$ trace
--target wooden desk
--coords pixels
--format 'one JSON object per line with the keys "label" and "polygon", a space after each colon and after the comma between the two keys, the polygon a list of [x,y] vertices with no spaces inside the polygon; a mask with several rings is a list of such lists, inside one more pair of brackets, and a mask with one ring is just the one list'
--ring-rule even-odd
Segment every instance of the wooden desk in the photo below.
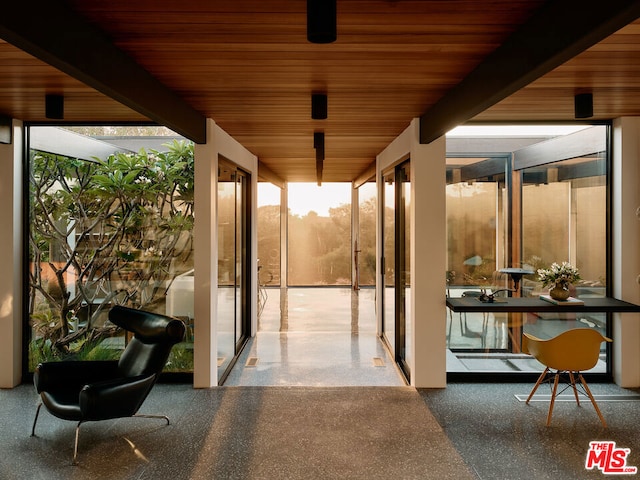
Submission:
{"label": "wooden desk", "polygon": [[511,312],[565,312],[574,313],[581,312],[604,313],[627,312],[640,312],[640,306],[610,297],[590,298],[579,298],[585,303],[581,305],[556,305],[535,297],[513,298],[515,297],[503,298],[493,303],[482,302],[473,297],[449,298],[445,299],[447,305],[453,312],[487,312],[502,313]]}

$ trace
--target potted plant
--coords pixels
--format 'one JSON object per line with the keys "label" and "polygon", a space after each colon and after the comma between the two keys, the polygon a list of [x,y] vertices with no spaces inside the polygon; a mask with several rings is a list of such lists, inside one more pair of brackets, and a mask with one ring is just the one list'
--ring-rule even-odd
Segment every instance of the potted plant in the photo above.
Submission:
{"label": "potted plant", "polygon": [[544,288],[550,286],[549,295],[556,300],[567,300],[570,295],[570,285],[581,279],[578,269],[567,261],[560,264],[554,262],[549,269],[538,269],[537,271],[539,278]]}

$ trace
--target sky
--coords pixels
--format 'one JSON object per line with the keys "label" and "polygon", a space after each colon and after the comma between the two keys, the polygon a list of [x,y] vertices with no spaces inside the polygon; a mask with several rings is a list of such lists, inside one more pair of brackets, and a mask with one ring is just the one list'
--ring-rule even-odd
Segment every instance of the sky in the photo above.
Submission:
{"label": "sky", "polygon": [[[316,183],[288,183],[289,197],[289,207],[292,214],[303,216],[314,210],[319,216],[329,216],[329,209],[345,204],[351,204],[351,182],[343,183],[324,183],[319,188]],[[279,204],[280,200],[280,189],[270,184],[260,182],[259,187],[258,201],[259,205],[272,205]],[[365,200],[371,196],[375,195],[375,191],[368,189],[364,190],[360,189],[361,195],[360,201]]]}
{"label": "sky", "polygon": [[[310,211],[314,211],[320,216],[329,216],[329,208],[333,208],[345,203],[350,204],[351,200],[351,183],[325,183],[319,188],[316,183],[288,183],[289,205],[292,214],[304,216]],[[280,188],[270,185],[274,188],[264,188],[261,183],[258,199],[259,205],[273,204],[279,204],[280,200]]]}

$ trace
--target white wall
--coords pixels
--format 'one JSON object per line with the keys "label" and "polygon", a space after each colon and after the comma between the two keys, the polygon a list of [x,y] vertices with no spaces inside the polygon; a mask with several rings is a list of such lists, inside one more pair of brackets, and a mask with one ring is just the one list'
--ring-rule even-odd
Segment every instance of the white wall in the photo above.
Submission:
{"label": "white wall", "polygon": [[408,128],[389,145],[377,158],[378,209],[377,246],[377,310],[379,331],[381,329],[383,286],[381,282],[381,269],[380,260],[383,250],[381,239],[380,215],[385,211],[381,203],[382,171],[408,158],[411,160],[411,209],[410,246],[412,290],[409,319],[411,332],[410,357],[411,385],[418,387],[441,388],[446,386],[446,300],[445,296],[446,286],[446,194],[445,190],[446,164],[445,137],[425,145],[419,143],[419,119],[414,119]]}
{"label": "white wall", "polygon": [[[614,297],[640,305],[640,286],[636,280],[640,274],[640,220],[636,215],[636,211],[640,206],[640,117],[616,119],[614,123],[613,140],[613,169],[612,173],[613,187],[612,217],[613,253],[613,275]],[[613,325],[613,372],[615,382],[624,387],[640,387],[640,314],[635,313],[615,314]]]}
{"label": "white wall", "polygon": [[412,385],[419,387],[442,388],[446,386],[446,205],[446,142],[444,136],[427,145],[419,144],[419,121],[415,119],[412,125],[411,172],[411,193],[412,197],[411,224],[411,271],[413,286],[412,302],[414,341],[413,346]]}
{"label": "white wall", "polygon": [[[257,158],[215,124],[213,120],[207,119],[207,143],[195,145],[195,171],[194,282],[194,326],[197,333],[194,337],[194,388],[212,387],[218,385],[217,358],[217,327],[216,323],[217,301],[217,267],[218,257],[217,216],[218,160],[221,156],[233,162],[251,174],[252,211],[257,212]],[[256,219],[252,214],[251,235],[251,260],[255,264],[250,296],[252,303],[251,335],[255,335],[257,323],[257,251]]]}
{"label": "white wall", "polygon": [[22,122],[13,120],[13,144],[0,144],[0,163],[2,170],[0,177],[0,227],[0,252],[2,252],[1,263],[5,274],[0,276],[0,343],[0,388],[11,388],[21,383],[22,365],[22,244],[22,169],[23,143]]}

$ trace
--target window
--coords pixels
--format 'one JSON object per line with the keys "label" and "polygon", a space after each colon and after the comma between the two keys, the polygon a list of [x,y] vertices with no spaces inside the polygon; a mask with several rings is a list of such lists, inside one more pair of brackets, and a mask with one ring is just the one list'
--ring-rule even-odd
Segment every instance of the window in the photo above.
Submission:
{"label": "window", "polygon": [[258,206],[257,221],[258,243],[259,275],[259,284],[262,286],[280,286],[281,252],[281,189],[273,184],[265,182],[258,183]]}
{"label": "window", "polygon": [[288,264],[289,286],[351,285],[351,183],[324,183],[320,188],[316,184],[302,183],[290,183],[289,188],[289,216],[288,243],[289,253]]}
{"label": "window", "polygon": [[[522,127],[477,127],[468,127],[447,137],[447,219],[448,259],[447,276],[448,296],[476,295],[483,289],[494,291],[513,288],[512,278],[499,271],[506,267],[522,267],[535,272],[554,263],[570,262],[579,269],[582,279],[571,288],[574,297],[607,296],[608,207],[607,126],[580,125],[560,127],[538,127],[535,132]],[[567,313],[461,314],[447,312],[447,345],[454,355],[448,365],[448,371],[460,373],[500,372],[517,373],[538,371],[538,365],[520,351],[522,331],[542,338],[549,338],[568,329],[582,327],[597,329],[606,334],[609,328],[606,314],[577,314]],[[520,291],[504,291],[498,295],[535,296],[547,293],[535,273],[522,278]],[[604,344],[601,360],[591,373],[610,373]]]}
{"label": "window", "polygon": [[359,242],[357,246],[358,270],[358,282],[360,286],[375,286],[376,264],[376,202],[377,188],[375,182],[368,182],[358,188],[359,194]]}
{"label": "window", "polygon": [[[71,359],[117,359],[127,339],[106,320],[110,305],[120,304],[181,317],[191,327],[193,318],[193,145],[166,129],[154,127],[108,127],[62,128],[31,126],[29,130],[29,153],[28,184],[29,193],[28,252],[29,258],[26,306],[28,313],[29,371],[33,370],[39,361]],[[193,329],[189,328],[187,341],[176,347],[166,369],[171,371],[188,372],[193,370]]]}

